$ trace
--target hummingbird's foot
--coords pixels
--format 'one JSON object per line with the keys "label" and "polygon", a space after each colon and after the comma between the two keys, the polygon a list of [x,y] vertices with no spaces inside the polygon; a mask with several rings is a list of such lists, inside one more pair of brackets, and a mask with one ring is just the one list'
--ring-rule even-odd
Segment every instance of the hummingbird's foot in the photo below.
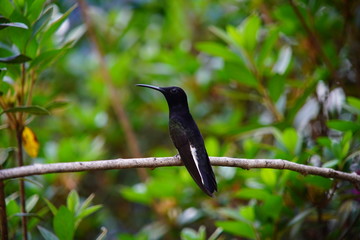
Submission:
{"label": "hummingbird's foot", "polygon": [[181,158],[179,154],[177,154],[173,157],[179,160],[181,160]]}

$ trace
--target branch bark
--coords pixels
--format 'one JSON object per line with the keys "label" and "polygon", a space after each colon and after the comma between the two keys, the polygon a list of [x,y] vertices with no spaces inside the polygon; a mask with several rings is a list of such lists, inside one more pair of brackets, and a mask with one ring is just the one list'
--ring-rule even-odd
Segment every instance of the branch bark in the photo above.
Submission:
{"label": "branch bark", "polygon": [[[0,170],[0,180],[10,179],[35,175],[39,175],[53,173],[73,172],[116,169],[139,168],[151,168],[175,166],[179,166],[183,165],[180,158],[176,157],[151,157],[149,158],[137,158],[123,159],[103,160],[84,162],[70,162],[46,164],[37,164]],[[315,167],[296,163],[280,159],[247,159],[239,158],[217,157],[210,157],[211,164],[214,166],[239,167],[244,169],[261,168],[284,169],[298,172],[304,175],[310,174],[320,176],[327,178],[334,178],[349,181],[353,183],[357,186],[360,186],[360,176],[355,173],[348,173],[328,168]]]}

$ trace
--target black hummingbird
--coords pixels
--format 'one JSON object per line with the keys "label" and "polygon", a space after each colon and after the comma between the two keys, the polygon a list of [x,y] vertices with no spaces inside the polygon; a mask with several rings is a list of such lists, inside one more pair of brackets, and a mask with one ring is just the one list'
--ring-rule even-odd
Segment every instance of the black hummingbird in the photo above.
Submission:
{"label": "black hummingbird", "polygon": [[171,138],[180,155],[182,161],[190,174],[199,187],[209,196],[213,196],[213,194],[217,189],[217,184],[215,178],[204,143],[202,136],[189,110],[186,94],[182,88],[176,87],[160,87],[143,84],[137,84],[137,86],[150,88],[161,92],[165,97],[167,101],[169,109],[169,129]]}

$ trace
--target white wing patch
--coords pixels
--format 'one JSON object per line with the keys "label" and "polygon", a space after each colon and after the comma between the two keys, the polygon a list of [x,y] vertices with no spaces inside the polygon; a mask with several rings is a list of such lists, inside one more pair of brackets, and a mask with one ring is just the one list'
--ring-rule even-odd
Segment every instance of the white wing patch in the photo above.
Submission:
{"label": "white wing patch", "polygon": [[191,152],[193,158],[199,174],[201,178],[202,183],[205,185],[203,178],[203,177],[199,168],[199,163],[196,151],[196,148],[194,147],[190,144],[190,148]]}

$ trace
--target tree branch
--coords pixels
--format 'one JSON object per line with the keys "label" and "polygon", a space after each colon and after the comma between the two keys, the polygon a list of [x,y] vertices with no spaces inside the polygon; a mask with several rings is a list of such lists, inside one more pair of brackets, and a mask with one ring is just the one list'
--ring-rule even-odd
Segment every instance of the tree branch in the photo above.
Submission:
{"label": "tree branch", "polygon": [[[180,158],[176,157],[152,157],[148,158],[137,158],[123,159],[103,160],[84,162],[70,162],[46,164],[37,164],[0,170],[0,180],[16,178],[35,175],[39,175],[51,173],[74,172],[100,170],[122,169],[131,168],[151,168],[171,166],[179,166],[183,165]],[[355,173],[347,173],[328,168],[315,167],[296,163],[280,159],[249,159],[220,157],[210,157],[211,164],[215,166],[239,167],[244,169],[261,168],[284,169],[298,172],[304,175],[308,174],[321,176],[327,178],[334,178],[349,181],[360,187],[360,176]]]}

